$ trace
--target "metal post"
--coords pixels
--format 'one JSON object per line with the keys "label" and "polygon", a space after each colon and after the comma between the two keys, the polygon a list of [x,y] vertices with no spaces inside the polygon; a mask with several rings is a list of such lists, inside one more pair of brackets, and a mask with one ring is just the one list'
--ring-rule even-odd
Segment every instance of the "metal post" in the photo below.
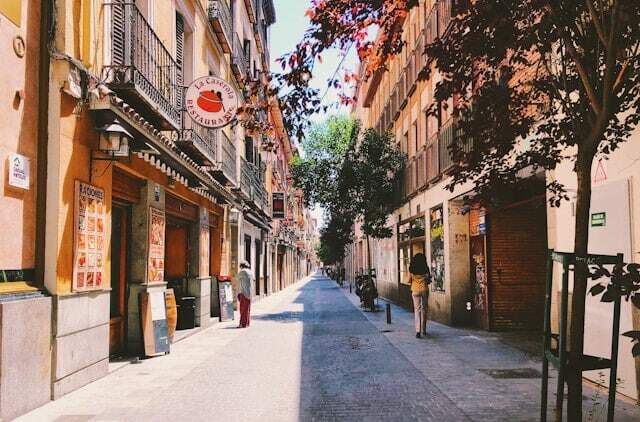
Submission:
{"label": "metal post", "polygon": [[549,250],[547,260],[547,273],[545,299],[544,321],[543,344],[543,358],[542,375],[541,398],[541,422],[546,422],[547,417],[548,385],[549,362],[548,361],[547,353],[550,348],[550,340],[551,334],[550,321],[553,275],[553,257],[552,259],[553,250]]}
{"label": "metal post", "polygon": [[556,406],[556,421],[562,421],[564,394],[564,387],[566,363],[566,351],[568,308],[568,267],[567,256],[565,255],[562,263],[563,267],[562,286],[561,310],[560,327],[559,349],[558,353],[559,357],[558,378]]}
{"label": "metal post", "polygon": [[[618,294],[614,303],[614,311],[612,333],[611,361],[609,387],[607,419],[608,422],[613,422],[614,417],[617,382],[617,366],[618,356],[619,336],[620,324],[621,302],[621,298]],[[615,265],[620,267],[614,269],[614,275],[618,269],[621,273],[623,269],[623,254],[618,254],[618,263]]]}
{"label": "metal post", "polygon": [[391,324],[391,308],[390,303],[386,303],[386,307],[385,305],[386,311],[386,322],[387,324]]}

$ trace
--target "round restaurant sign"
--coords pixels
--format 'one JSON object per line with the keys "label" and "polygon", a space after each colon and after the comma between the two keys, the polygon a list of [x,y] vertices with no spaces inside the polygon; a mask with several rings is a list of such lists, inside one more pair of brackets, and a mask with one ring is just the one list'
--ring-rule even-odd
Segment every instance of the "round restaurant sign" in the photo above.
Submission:
{"label": "round restaurant sign", "polygon": [[202,126],[210,128],[220,128],[227,125],[235,118],[238,106],[238,98],[236,92],[233,87],[224,80],[213,76],[207,76],[195,80],[187,89],[185,97],[185,104],[186,110],[191,119]]}

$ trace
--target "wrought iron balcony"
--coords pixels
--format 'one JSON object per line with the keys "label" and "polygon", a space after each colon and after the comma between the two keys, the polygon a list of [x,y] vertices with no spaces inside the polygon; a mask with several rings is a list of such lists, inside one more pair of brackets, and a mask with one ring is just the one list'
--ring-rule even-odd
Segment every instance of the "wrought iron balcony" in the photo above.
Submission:
{"label": "wrought iron balcony", "polygon": [[208,13],[209,19],[220,44],[225,53],[231,53],[233,44],[233,33],[232,16],[226,0],[209,0],[208,9]]}
{"label": "wrought iron balcony", "polygon": [[232,56],[231,65],[232,70],[236,79],[241,86],[244,87],[245,80],[249,77],[249,63],[244,50],[243,45],[239,38],[237,33],[235,33],[234,36]]}
{"label": "wrought iron balcony", "polygon": [[266,28],[265,22],[261,19],[257,19],[255,24],[253,26],[254,34],[256,42],[257,50],[258,48],[259,53],[265,53],[268,49],[268,44]]}
{"label": "wrought iron balcony", "polygon": [[236,152],[236,148],[232,140],[221,130],[218,144],[219,170],[216,175],[218,179],[225,183],[230,183],[237,186],[237,175]]}
{"label": "wrought iron balcony", "polygon": [[430,182],[437,178],[440,174],[439,157],[439,137],[438,133],[434,133],[429,139],[427,143],[427,181]]}
{"label": "wrought iron balcony", "polygon": [[261,173],[262,169],[259,169],[242,158],[241,160],[240,189],[241,193],[248,199],[253,201],[258,208],[266,212],[268,204],[268,195],[264,186],[264,178]]}
{"label": "wrought iron balcony", "polygon": [[110,15],[110,36],[106,37],[109,46],[110,55],[105,64],[102,77],[109,85],[116,92],[153,124],[164,130],[177,130],[181,128],[181,112],[183,96],[183,88],[179,83],[179,66],[134,3],[112,2],[104,4]]}
{"label": "wrought iron balcony", "polygon": [[425,29],[426,41],[429,45],[437,38],[441,37],[446,33],[455,14],[454,0],[439,0],[434,3],[431,9],[425,9],[425,23],[426,21]]}
{"label": "wrought iron balcony", "polygon": [[187,153],[200,165],[214,169],[218,166],[218,156],[219,131],[201,126],[194,122],[188,120],[188,116],[185,119],[185,127],[178,132],[178,136],[176,140],[176,144]]}

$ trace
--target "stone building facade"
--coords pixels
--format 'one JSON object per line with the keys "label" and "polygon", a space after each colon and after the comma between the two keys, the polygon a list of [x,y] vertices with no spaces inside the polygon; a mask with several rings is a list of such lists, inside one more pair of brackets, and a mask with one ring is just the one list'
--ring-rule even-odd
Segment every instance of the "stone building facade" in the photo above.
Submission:
{"label": "stone building facade", "polygon": [[[438,116],[427,116],[426,111],[433,103],[433,90],[440,78],[437,72],[431,72],[431,79],[420,81],[417,76],[427,63],[424,53],[424,45],[445,32],[456,11],[452,0],[422,0],[398,24],[406,44],[402,52],[391,60],[387,71],[379,70],[358,85],[353,113],[367,127],[390,132],[395,138],[398,148],[408,156],[399,193],[401,205],[388,218],[388,226],[394,230],[390,239],[366,239],[356,223],[354,243],[348,248],[345,264],[349,279],[369,268],[375,268],[380,295],[411,308],[410,290],[407,284],[408,265],[412,256],[420,252],[426,255],[433,277],[429,298],[429,318],[453,325],[469,325],[488,330],[526,330],[538,332],[542,329],[544,304],[547,250],[573,251],[574,198],[557,208],[550,207],[546,202],[545,182],[556,179],[575,189],[575,176],[568,162],[553,172],[521,175],[527,186],[523,194],[497,206],[485,209],[475,202],[472,185],[459,185],[452,191],[445,189],[453,163],[447,148],[459,134],[456,130],[456,120],[444,104],[438,104]],[[637,262],[635,239],[640,224],[634,221],[637,194],[634,182],[639,167],[635,164],[637,132],[622,148],[611,155],[610,159],[594,162],[592,214],[607,214],[606,226],[591,227],[590,252],[604,254],[623,252],[628,262]],[[607,345],[611,335],[611,310],[591,297],[587,303],[586,352],[608,357]],[[638,398],[638,367],[630,353],[631,344],[621,337],[620,366],[618,373],[624,373],[623,392],[634,399]],[[626,303],[622,313],[621,332],[640,327],[639,312]],[[554,295],[552,318],[557,327],[558,304]],[[585,373],[587,377],[597,380],[597,374]],[[560,279],[557,267],[554,279]]]}
{"label": "stone building facade", "polygon": [[[0,418],[10,418],[106,375],[111,357],[145,355],[145,302],[157,296],[178,304],[177,329],[205,328],[220,316],[218,276],[230,276],[233,281],[241,260],[249,261],[255,274],[255,299],[283,289],[308,273],[299,269],[296,232],[279,230],[279,225],[289,225],[304,210],[294,211],[295,198],[287,166],[295,150],[283,126],[278,100],[266,96],[269,64],[269,28],[276,20],[273,0],[96,0],[43,2],[31,0],[7,0],[0,5],[0,46],[8,63],[2,68],[0,125],[7,135],[0,140],[3,177],[0,199],[1,221],[13,221],[0,243],[1,293]],[[248,129],[241,116],[220,129],[207,129],[187,116],[184,100],[186,88],[199,77],[219,77],[232,87],[241,104],[257,99],[269,106],[255,115],[258,122],[270,122],[275,130]],[[272,216],[272,193],[284,193],[288,209],[285,218]]]}

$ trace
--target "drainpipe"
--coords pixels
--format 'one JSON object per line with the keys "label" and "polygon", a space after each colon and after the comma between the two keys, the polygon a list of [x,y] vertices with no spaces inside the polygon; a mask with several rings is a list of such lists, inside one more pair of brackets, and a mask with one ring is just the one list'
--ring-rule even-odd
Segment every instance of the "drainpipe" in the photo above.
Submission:
{"label": "drainpipe", "polygon": [[35,245],[35,280],[38,286],[44,287],[45,242],[46,222],[46,196],[48,137],[49,114],[48,109],[50,63],[49,56],[49,39],[52,26],[52,0],[41,1],[39,44],[38,95],[37,161],[36,176],[37,180],[36,191],[36,222]]}

